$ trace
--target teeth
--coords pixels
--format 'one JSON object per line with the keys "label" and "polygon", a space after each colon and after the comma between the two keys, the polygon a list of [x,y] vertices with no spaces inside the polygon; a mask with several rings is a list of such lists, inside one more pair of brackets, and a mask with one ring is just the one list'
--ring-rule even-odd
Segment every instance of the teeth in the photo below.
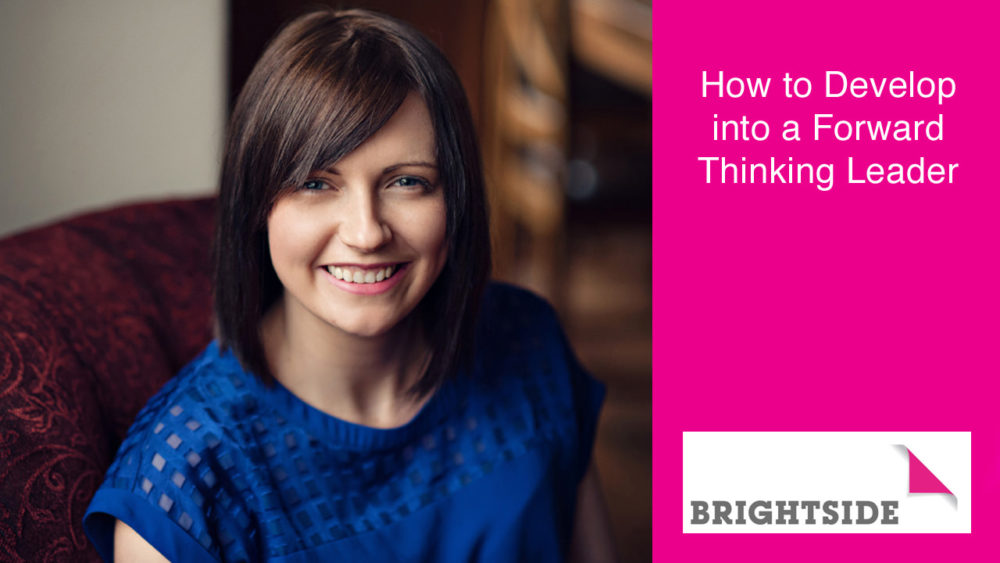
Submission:
{"label": "teeth", "polygon": [[345,268],[328,266],[327,271],[336,278],[342,280],[358,284],[367,284],[380,282],[390,278],[395,272],[396,266],[389,266],[385,268],[376,270],[365,270],[354,268]]}

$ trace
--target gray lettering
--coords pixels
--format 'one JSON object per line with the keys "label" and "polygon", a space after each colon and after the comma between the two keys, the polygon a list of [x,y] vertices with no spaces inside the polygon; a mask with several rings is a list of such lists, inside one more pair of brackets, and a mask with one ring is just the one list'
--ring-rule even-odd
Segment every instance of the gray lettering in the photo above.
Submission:
{"label": "gray lettering", "polygon": [[[895,525],[899,523],[898,511],[899,501],[843,500],[839,501],[833,500],[822,501],[816,500],[758,500],[751,502],[744,500],[729,501],[725,500],[699,501],[690,501],[692,513],[690,525],[705,525],[710,523],[714,525],[746,525],[748,519],[754,525],[797,525],[801,523],[812,525],[819,523],[822,509],[822,525],[850,524],[867,525],[879,523],[886,525]],[[805,512],[804,520],[799,519],[799,509]],[[852,506],[856,508],[852,516]]]}
{"label": "gray lettering", "polygon": [[708,510],[708,503],[704,501],[691,501],[692,511],[693,509],[693,515],[691,520],[691,524],[707,524],[709,519]]}
{"label": "gray lettering", "polygon": [[837,505],[837,501],[825,501],[823,504],[823,512],[828,516],[824,516],[823,520],[823,524],[828,525],[832,525],[837,523],[839,516],[835,509]]}
{"label": "gray lettering", "polygon": [[[753,523],[758,524],[771,524],[771,514],[770,509],[771,505],[771,501],[756,501],[750,505],[750,518]],[[767,510],[759,511],[760,507]]]}
{"label": "gray lettering", "polygon": [[737,518],[735,522],[737,524],[746,524],[745,511],[746,501],[736,501],[737,513]]}
{"label": "gray lettering", "polygon": [[814,511],[819,508],[821,502],[817,501],[802,501],[801,506],[807,510],[807,516],[805,522],[807,524],[815,524]]}
{"label": "gray lettering", "polygon": [[731,509],[730,503],[725,501],[713,501],[712,503],[714,508],[715,518],[714,516],[712,524],[722,524],[723,520],[727,524],[733,524],[729,516]]}
{"label": "gray lettering", "polygon": [[894,513],[898,508],[898,501],[881,501],[882,511],[882,517],[881,524],[899,524],[899,519]]}
{"label": "gray lettering", "polygon": [[[857,524],[873,524],[878,518],[879,513],[878,506],[874,502],[868,501],[857,501]],[[870,516],[865,517],[865,510],[867,507],[871,512]]]}
{"label": "gray lettering", "polygon": [[777,524],[799,524],[798,520],[796,517],[796,509],[798,505],[798,501],[776,501],[777,509]]}

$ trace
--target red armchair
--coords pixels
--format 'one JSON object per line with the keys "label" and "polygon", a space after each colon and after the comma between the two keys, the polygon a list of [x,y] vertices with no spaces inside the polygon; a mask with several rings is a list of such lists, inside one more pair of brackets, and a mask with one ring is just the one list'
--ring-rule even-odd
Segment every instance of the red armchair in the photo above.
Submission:
{"label": "red armchair", "polygon": [[81,518],[136,413],[149,397],[205,346],[211,337],[209,260],[214,211],[212,198],[139,204],[81,216],[0,240],[0,560],[27,561],[100,560],[83,533]]}

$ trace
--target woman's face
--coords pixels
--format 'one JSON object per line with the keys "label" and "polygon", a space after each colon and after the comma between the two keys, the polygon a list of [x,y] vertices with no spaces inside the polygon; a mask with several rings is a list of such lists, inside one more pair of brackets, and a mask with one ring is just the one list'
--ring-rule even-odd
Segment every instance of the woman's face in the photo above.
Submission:
{"label": "woman's face", "polygon": [[289,322],[320,322],[355,336],[379,336],[393,328],[417,306],[438,277],[446,261],[446,205],[436,163],[434,130],[425,104],[419,95],[411,93],[390,120],[361,146],[337,162],[331,169],[314,171],[307,181],[276,202],[268,218],[268,241],[273,266],[284,288],[285,308]]}

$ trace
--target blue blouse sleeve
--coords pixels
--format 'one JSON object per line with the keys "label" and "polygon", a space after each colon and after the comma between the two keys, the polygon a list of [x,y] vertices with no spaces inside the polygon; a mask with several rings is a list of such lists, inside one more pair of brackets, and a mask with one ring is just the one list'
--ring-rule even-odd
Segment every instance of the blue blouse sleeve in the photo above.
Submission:
{"label": "blue blouse sleeve", "polygon": [[116,518],[127,524],[170,561],[186,561],[251,560],[253,547],[245,543],[249,519],[237,500],[227,494],[225,483],[220,481],[233,457],[228,455],[211,420],[182,402],[158,396],[141,412],[84,516],[84,529],[104,560],[113,561],[113,535]]}

